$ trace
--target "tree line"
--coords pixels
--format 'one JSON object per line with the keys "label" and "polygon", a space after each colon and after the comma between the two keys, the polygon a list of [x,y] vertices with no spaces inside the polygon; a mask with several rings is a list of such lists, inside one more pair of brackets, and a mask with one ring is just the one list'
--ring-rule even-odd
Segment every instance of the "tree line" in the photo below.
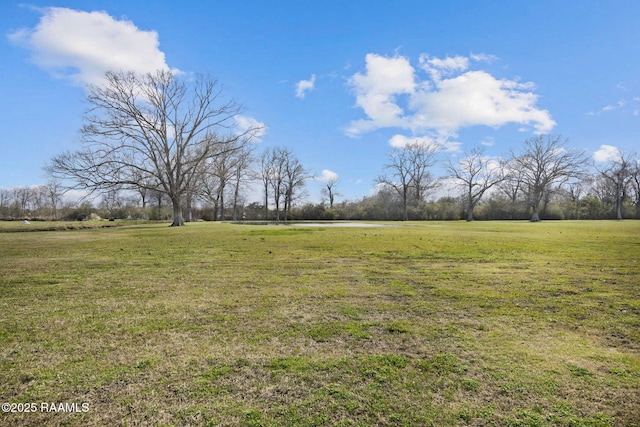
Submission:
{"label": "tree line", "polygon": [[[0,218],[81,219],[92,213],[110,217],[129,217],[170,220],[175,227],[196,219],[223,220],[357,219],[402,220],[451,219],[527,219],[562,218],[569,219],[640,218],[640,164],[636,153],[621,153],[598,169],[588,159],[584,151],[569,147],[567,140],[555,135],[539,135],[528,139],[517,149],[513,149],[502,159],[488,158],[480,147],[464,154],[459,161],[439,161],[440,151],[438,145],[414,143],[392,149],[375,182],[375,194],[358,200],[337,202],[339,182],[336,177],[323,180],[323,203],[306,203],[306,185],[313,175],[288,147],[269,147],[257,155],[254,141],[262,129],[258,126],[239,126],[241,106],[226,96],[218,81],[209,76],[179,77],[165,70],[143,76],[122,72],[107,72],[104,85],[89,86],[87,93],[88,108],[81,131],[82,149],[54,156],[45,169],[51,180],[46,186],[0,189]],[[72,190],[86,197],[74,206],[62,195]],[[247,195],[252,188],[260,188],[261,201],[248,202]],[[435,165],[442,165],[447,173],[439,177],[434,175]]]}
{"label": "tree line", "polygon": [[[443,164],[446,175],[435,178],[431,170],[437,163],[438,151],[433,146],[413,145],[393,149],[375,182],[377,186],[375,194],[358,200],[345,200],[337,202],[339,183],[337,179],[324,180],[321,203],[308,203],[305,185],[313,177],[291,150],[285,147],[270,147],[255,155],[255,145],[245,144],[236,149],[220,152],[203,164],[192,191],[184,194],[183,207],[184,220],[256,220],[279,221],[311,219],[333,220],[346,219],[386,220],[519,219],[607,219],[640,218],[640,159],[631,153],[624,153],[597,168],[579,151],[565,148],[565,142],[558,136],[540,135],[526,141],[519,151],[512,150],[509,158],[497,160],[484,156],[482,149],[476,148],[456,162],[447,159]],[[113,186],[101,193],[97,203],[79,202],[64,198],[65,187],[54,181],[45,185],[0,189],[0,219],[54,219],[79,220],[97,216],[105,218],[135,218],[159,220],[173,219],[172,201],[165,193],[142,186],[133,191],[126,186]],[[247,192],[258,187],[262,189],[262,200],[248,203]],[[435,197],[439,193],[448,195]]]}

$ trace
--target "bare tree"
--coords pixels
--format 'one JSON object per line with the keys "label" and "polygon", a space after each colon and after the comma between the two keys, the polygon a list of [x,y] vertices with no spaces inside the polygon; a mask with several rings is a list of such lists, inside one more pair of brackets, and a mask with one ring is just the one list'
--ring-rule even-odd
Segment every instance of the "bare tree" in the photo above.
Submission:
{"label": "bare tree", "polygon": [[12,192],[8,188],[4,188],[0,187],[0,218],[10,218],[10,210],[12,199]]}
{"label": "bare tree", "polygon": [[283,149],[282,154],[284,157],[284,177],[283,181],[284,189],[284,209],[283,216],[285,223],[287,220],[289,211],[295,200],[301,196],[301,190],[305,185],[306,181],[310,176],[299,160],[287,149]]}
{"label": "bare tree", "polygon": [[243,149],[235,153],[236,159],[234,166],[232,175],[233,195],[233,213],[232,219],[237,222],[238,206],[241,196],[241,191],[245,184],[249,180],[250,174],[250,168],[253,161],[252,152],[252,146],[248,144],[245,144]]}
{"label": "bare tree", "polygon": [[118,187],[111,187],[103,192],[101,200],[100,207],[108,212],[110,218],[115,217],[115,212],[123,207],[124,201]]}
{"label": "bare tree", "polygon": [[519,198],[521,198],[522,194],[524,191],[524,174],[517,166],[513,160],[507,160],[504,166],[506,172],[505,173],[506,178],[496,186],[498,191],[505,196],[506,196],[509,201],[509,211],[510,219],[514,219]]}
{"label": "bare tree", "polygon": [[268,215],[269,196],[271,195],[275,209],[275,221],[279,223],[281,206],[283,207],[283,218],[286,222],[289,211],[295,200],[301,196],[300,190],[304,187],[305,181],[309,178],[309,174],[292,152],[291,150],[285,147],[274,147],[265,149],[259,159],[259,169],[256,175],[261,181],[265,199],[265,219]]}
{"label": "bare tree", "polygon": [[563,146],[567,141],[558,136],[550,135],[539,135],[525,141],[522,151],[519,155],[512,151],[511,155],[514,166],[522,172],[523,182],[528,191],[530,203],[533,209],[532,222],[540,221],[539,209],[545,193],[550,191],[554,185],[560,185],[568,179],[581,177],[587,160],[583,151],[576,149],[568,149]]}
{"label": "bare tree", "polygon": [[214,220],[220,219],[225,220],[225,196],[230,194],[233,198],[233,218],[236,219],[237,211],[237,203],[240,196],[240,189],[246,179],[248,179],[248,170],[251,164],[251,146],[248,140],[237,141],[237,148],[232,150],[227,148],[221,153],[214,153],[211,158],[206,160],[202,165],[198,180],[198,195],[206,201],[214,205]]}
{"label": "bare tree", "polygon": [[481,148],[475,148],[468,154],[456,165],[450,161],[445,165],[450,177],[455,179],[460,182],[465,189],[465,195],[467,207],[467,221],[473,221],[473,211],[485,193],[495,185],[505,180],[506,176],[505,173],[504,162],[498,162],[492,161],[484,156],[484,150]]}
{"label": "bare tree", "polygon": [[390,152],[389,159],[389,163],[384,165],[384,173],[377,178],[377,183],[385,187],[391,188],[395,190],[401,198],[403,211],[403,221],[408,220],[408,207],[410,200],[420,201],[424,199],[428,190],[435,187],[435,182],[428,170],[435,162],[435,157],[438,151],[436,146],[429,146],[422,144],[410,144],[401,148],[395,148]]}
{"label": "bare tree", "polygon": [[269,169],[269,186],[272,191],[272,195],[275,207],[275,221],[280,222],[280,208],[283,195],[285,191],[284,185],[285,173],[285,168],[288,149],[277,147],[272,149],[269,158],[271,162]]}
{"label": "bare tree", "polygon": [[338,176],[333,176],[323,181],[324,185],[321,191],[322,196],[327,198],[329,202],[329,209],[333,209],[334,202],[336,197],[341,195],[336,192],[335,188],[338,180]]}
{"label": "bare tree", "polygon": [[634,164],[631,169],[631,173],[630,186],[632,190],[633,198],[632,202],[635,206],[636,210],[636,218],[640,218],[640,158],[636,158]]}
{"label": "bare tree", "polygon": [[429,170],[436,162],[436,157],[440,148],[436,145],[429,145],[417,143],[407,145],[404,149],[407,154],[408,166],[409,174],[412,182],[413,196],[413,200],[417,202],[421,202],[425,200],[429,192],[438,186],[438,182],[433,177]]}
{"label": "bare tree", "polygon": [[227,186],[231,179],[235,160],[233,156],[233,152],[225,149],[224,151],[212,157],[210,161],[206,163],[206,173],[213,176],[213,181],[218,185],[214,192],[218,213],[214,213],[214,218],[220,218],[223,222],[225,218],[224,206],[225,208],[225,194],[227,190]]}
{"label": "bare tree", "polygon": [[14,210],[13,216],[18,217],[24,217],[28,216],[28,212],[32,201],[32,197],[33,189],[30,187],[12,187],[13,198],[13,202]]}
{"label": "bare tree", "polygon": [[606,181],[610,183],[613,189],[616,206],[616,217],[619,221],[623,219],[623,202],[627,196],[629,184],[632,183],[634,168],[637,168],[637,162],[633,153],[629,153],[619,152],[617,158],[610,161],[604,169],[599,170],[601,175]]}
{"label": "bare tree", "polygon": [[107,72],[104,86],[89,86],[87,99],[91,107],[85,116],[85,123],[82,129],[83,149],[77,152],[68,152],[54,157],[46,169],[53,178],[73,182],[67,187],[91,191],[101,191],[116,187],[130,189],[143,187],[166,194],[173,206],[173,226],[183,225],[182,206],[184,196],[193,189],[194,181],[200,165],[214,153],[236,148],[235,142],[252,134],[257,129],[249,129],[240,134],[230,131],[241,108],[234,101],[223,99],[223,91],[216,79],[206,76],[198,76],[192,80],[182,79],[168,71],[159,71],[140,77],[132,73]]}
{"label": "bare tree", "polygon": [[269,191],[271,187],[271,182],[273,173],[272,170],[274,162],[275,153],[275,149],[266,148],[259,157],[258,169],[255,175],[261,182],[264,198],[264,219],[267,221],[268,217],[269,195]]}

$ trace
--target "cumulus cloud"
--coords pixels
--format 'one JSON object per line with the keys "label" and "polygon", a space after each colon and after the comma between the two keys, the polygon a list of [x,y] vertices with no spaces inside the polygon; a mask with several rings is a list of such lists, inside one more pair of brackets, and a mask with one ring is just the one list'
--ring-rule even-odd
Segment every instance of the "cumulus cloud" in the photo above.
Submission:
{"label": "cumulus cloud", "polygon": [[265,123],[259,121],[252,117],[248,116],[240,115],[236,115],[235,118],[237,131],[241,134],[251,130],[250,135],[252,142],[261,142],[263,137],[266,132],[268,128]]}
{"label": "cumulus cloud", "polygon": [[299,81],[296,85],[296,97],[303,99],[305,96],[307,91],[313,90],[315,87],[316,75],[312,74],[310,80],[303,80]]}
{"label": "cumulus cloud", "polygon": [[434,58],[424,54],[420,56],[418,70],[411,65],[410,60],[402,56],[386,57],[375,54],[367,54],[365,72],[354,74],[349,81],[356,98],[356,106],[362,109],[367,118],[352,121],[345,130],[348,136],[357,136],[380,128],[397,128],[409,131],[414,135],[426,135],[439,140],[445,140],[456,136],[459,129],[476,126],[486,126],[497,128],[511,123],[525,126],[538,133],[546,133],[556,126],[548,111],[537,108],[538,97],[533,91],[535,87],[534,83],[497,78],[485,71],[471,69],[473,62],[493,60],[491,55],[478,54],[468,57],[458,56],[442,58]]}
{"label": "cumulus cloud", "polygon": [[8,35],[11,41],[29,50],[34,63],[55,77],[69,80],[78,85],[99,84],[106,71],[131,71],[142,74],[159,70],[169,70],[164,53],[160,50],[157,32],[140,30],[132,21],[115,19],[103,11],[88,12],[58,7],[39,9],[43,14],[36,27],[19,30]]}
{"label": "cumulus cloud", "polygon": [[595,151],[593,155],[593,159],[598,162],[604,162],[615,161],[620,160],[620,151],[616,146],[604,145],[601,145],[599,150]]}
{"label": "cumulus cloud", "polygon": [[398,104],[397,99],[399,95],[415,93],[415,81],[414,70],[407,59],[402,57],[388,58],[373,54],[368,54],[365,59],[366,63],[366,73],[355,73],[348,82],[354,89],[356,97],[356,105],[361,108],[370,119],[353,121],[347,129],[347,134],[353,136],[383,127],[407,127],[403,109]]}
{"label": "cumulus cloud", "polygon": [[315,180],[326,183],[333,181],[335,181],[339,178],[338,174],[330,170],[326,169],[324,169],[319,176],[315,177]]}

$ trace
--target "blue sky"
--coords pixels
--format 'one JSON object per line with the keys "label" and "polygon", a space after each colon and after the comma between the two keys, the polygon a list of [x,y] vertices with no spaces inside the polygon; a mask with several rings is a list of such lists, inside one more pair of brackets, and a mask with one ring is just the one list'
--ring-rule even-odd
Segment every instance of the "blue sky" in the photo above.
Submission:
{"label": "blue sky", "polygon": [[[524,140],[542,132],[561,135],[599,161],[612,158],[617,150],[638,151],[640,127],[640,1],[347,1],[124,1],[1,1],[0,7],[0,187],[27,186],[46,182],[41,167],[55,154],[77,148],[86,84],[94,82],[109,68],[130,67],[143,73],[151,68],[169,68],[185,73],[211,73],[225,86],[226,94],[244,104],[243,116],[267,126],[257,149],[277,145],[289,147],[316,177],[337,174],[340,199],[357,199],[369,194],[392,146],[418,141],[441,146],[440,159],[456,159],[480,144],[491,157],[507,156],[510,148],[518,148]],[[308,184],[310,200],[319,201],[321,179]]]}

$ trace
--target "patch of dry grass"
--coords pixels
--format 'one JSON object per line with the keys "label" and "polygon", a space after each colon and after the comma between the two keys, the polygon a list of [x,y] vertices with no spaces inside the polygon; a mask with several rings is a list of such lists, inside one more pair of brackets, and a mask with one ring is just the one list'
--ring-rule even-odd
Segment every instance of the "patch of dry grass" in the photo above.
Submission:
{"label": "patch of dry grass", "polygon": [[58,232],[0,234],[0,397],[6,402],[87,402],[90,409],[85,413],[2,413],[1,425],[390,425],[631,426],[639,423],[640,381],[640,222],[619,222],[557,222],[417,223],[375,228],[321,228],[194,223],[180,229],[157,225]]}

